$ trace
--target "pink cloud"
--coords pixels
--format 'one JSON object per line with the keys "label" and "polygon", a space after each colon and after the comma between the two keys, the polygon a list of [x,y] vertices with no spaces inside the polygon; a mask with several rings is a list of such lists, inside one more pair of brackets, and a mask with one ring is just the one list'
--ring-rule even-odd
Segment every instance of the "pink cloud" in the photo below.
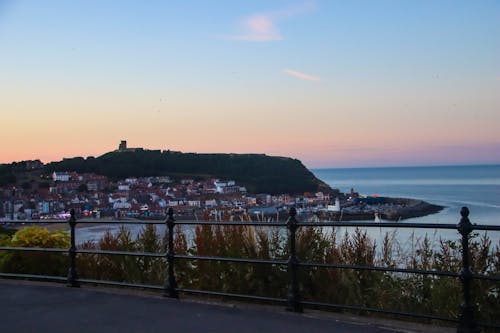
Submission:
{"label": "pink cloud", "polygon": [[295,70],[285,69],[283,72],[291,76],[305,80],[312,81],[320,81],[321,79],[321,78],[307,74],[296,71]]}
{"label": "pink cloud", "polygon": [[240,22],[242,33],[240,34],[229,37],[236,40],[258,42],[282,40],[282,35],[277,25],[277,22],[295,16],[300,15],[315,8],[314,2],[310,1],[306,1],[297,5],[282,9],[277,11],[253,15],[244,19]]}
{"label": "pink cloud", "polygon": [[273,41],[282,39],[281,34],[279,30],[276,26],[271,17],[264,15],[256,15],[246,19],[243,23],[245,33],[241,35],[234,36],[234,39],[240,40],[251,41]]}

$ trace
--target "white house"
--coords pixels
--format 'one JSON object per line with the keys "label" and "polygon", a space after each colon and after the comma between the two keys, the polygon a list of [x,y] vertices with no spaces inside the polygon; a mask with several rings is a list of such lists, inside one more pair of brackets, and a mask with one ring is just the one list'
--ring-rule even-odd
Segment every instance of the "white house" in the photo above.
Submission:
{"label": "white house", "polygon": [[200,200],[188,200],[188,206],[195,207],[200,207],[201,205],[201,204]]}
{"label": "white house", "polygon": [[218,181],[214,181],[214,185],[217,193],[223,193],[226,186],[228,186],[227,182]]}
{"label": "white house", "polygon": [[327,208],[328,211],[336,212],[340,212],[340,201],[338,197],[337,197],[335,201],[335,204],[333,205],[328,205]]}
{"label": "white house", "polygon": [[113,204],[113,208],[116,209],[129,209],[131,208],[131,204],[128,202],[124,200],[123,199],[125,198],[120,198],[120,200],[114,202]]}
{"label": "white house", "polygon": [[71,178],[70,174],[67,172],[53,172],[52,176],[53,180],[53,181],[57,181],[66,182],[70,180]]}
{"label": "white house", "polygon": [[125,184],[122,184],[118,185],[118,191],[130,191],[130,186]]}

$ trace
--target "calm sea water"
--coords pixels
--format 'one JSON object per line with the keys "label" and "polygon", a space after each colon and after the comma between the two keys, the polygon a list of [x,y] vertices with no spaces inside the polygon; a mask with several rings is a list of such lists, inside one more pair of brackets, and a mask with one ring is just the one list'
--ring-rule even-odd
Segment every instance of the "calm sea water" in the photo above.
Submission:
{"label": "calm sea water", "polygon": [[457,223],[460,218],[459,210],[463,206],[467,206],[471,212],[470,218],[473,223],[500,225],[500,165],[489,165],[485,166],[450,166],[428,167],[396,167],[374,168],[336,169],[318,169],[312,170],[316,176],[334,188],[338,188],[343,192],[348,192],[352,188],[361,194],[368,195],[377,194],[381,196],[416,198],[447,207],[442,212],[428,216],[404,220],[410,222]]}

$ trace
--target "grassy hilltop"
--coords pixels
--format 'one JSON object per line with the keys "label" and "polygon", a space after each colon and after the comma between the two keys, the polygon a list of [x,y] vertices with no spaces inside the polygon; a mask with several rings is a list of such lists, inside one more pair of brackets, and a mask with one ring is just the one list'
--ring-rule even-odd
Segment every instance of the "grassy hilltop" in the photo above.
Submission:
{"label": "grassy hilltop", "polygon": [[268,193],[272,194],[287,193],[293,194],[318,191],[333,191],[330,187],[315,177],[299,160],[285,157],[277,157],[260,154],[203,154],[153,150],[138,150],[133,152],[110,152],[96,158],[92,157],[85,158],[77,157],[50,163],[44,166],[46,172],[61,171],[91,172],[107,176],[113,179],[118,179],[128,177],[153,176],[170,176],[175,178],[188,177],[198,179],[212,177],[235,180],[239,184],[245,186],[250,193]]}

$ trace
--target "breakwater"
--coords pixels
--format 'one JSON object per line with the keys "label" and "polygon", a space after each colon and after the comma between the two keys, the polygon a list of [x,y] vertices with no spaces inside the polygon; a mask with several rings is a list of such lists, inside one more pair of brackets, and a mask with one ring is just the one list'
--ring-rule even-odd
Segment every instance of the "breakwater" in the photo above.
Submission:
{"label": "breakwater", "polygon": [[394,198],[384,197],[370,202],[358,202],[355,204],[349,205],[337,212],[320,212],[318,217],[322,220],[341,220],[345,221],[362,220],[374,220],[376,215],[381,219],[394,221],[425,216],[437,213],[444,209],[444,206],[432,204],[422,200],[405,198]]}

